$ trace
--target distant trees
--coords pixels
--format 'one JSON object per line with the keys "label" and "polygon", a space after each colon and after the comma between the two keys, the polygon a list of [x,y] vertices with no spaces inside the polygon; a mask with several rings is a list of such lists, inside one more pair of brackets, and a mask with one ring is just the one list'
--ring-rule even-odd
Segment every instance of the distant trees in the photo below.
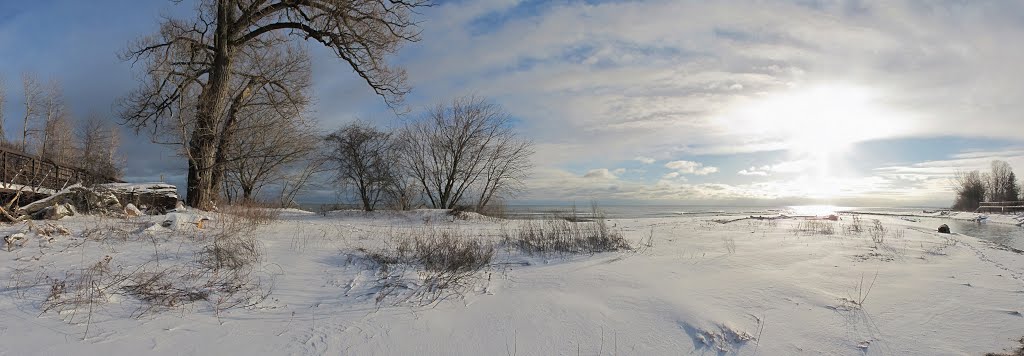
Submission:
{"label": "distant trees", "polygon": [[61,165],[80,168],[90,174],[85,183],[91,183],[96,177],[111,178],[120,178],[122,174],[123,159],[119,153],[118,128],[107,119],[95,114],[83,118],[74,116],[65,99],[60,81],[52,79],[43,84],[34,73],[24,72],[21,77],[23,101],[22,131],[14,135],[21,135],[11,140],[5,135],[8,128],[4,119],[4,109],[6,105],[6,88],[0,80],[0,143],[11,149],[18,150]]}
{"label": "distant trees", "polygon": [[109,120],[103,118],[96,114],[91,114],[84,120],[80,122],[76,132],[79,153],[78,164],[92,175],[96,177],[112,178],[117,179],[121,178],[123,170],[123,160],[118,153],[118,148],[120,144],[120,137],[116,126],[110,124]]}
{"label": "distant trees", "polygon": [[982,174],[977,170],[967,172],[963,171],[956,172],[953,180],[956,197],[953,207],[954,210],[969,211],[973,211],[977,209],[981,202],[985,200],[985,180]]}
{"label": "distant trees", "polygon": [[994,160],[991,164],[991,172],[983,173],[977,170],[967,172],[963,171],[956,172],[953,181],[953,186],[956,196],[953,207],[954,210],[972,211],[977,209],[983,201],[1011,201],[1024,200],[1021,196],[1021,187],[1011,167],[1006,161]]}
{"label": "distant trees", "polygon": [[[224,134],[231,102],[248,89],[248,85],[239,86],[246,62],[244,56],[288,43],[294,39],[312,40],[329,48],[344,61],[378,94],[390,105],[398,103],[408,91],[404,70],[389,66],[386,57],[396,52],[402,43],[417,40],[416,24],[410,17],[417,7],[429,5],[423,0],[389,1],[364,0],[270,1],[235,0],[202,0],[193,19],[164,19],[158,35],[145,37],[131,46],[123,58],[145,63],[146,76],[138,89],[126,98],[123,118],[137,128],[165,121],[181,120],[188,139],[184,152],[188,162],[187,204],[204,209],[212,207],[221,187],[216,181],[217,172],[224,163],[216,160],[224,146],[218,144]],[[288,93],[284,87],[275,86],[275,90]]]}
{"label": "distant trees", "polygon": [[1019,193],[1018,183],[1013,170],[1007,162],[999,160],[991,161],[991,172],[987,175],[986,194],[986,198],[990,201],[1013,201],[1017,200]]}

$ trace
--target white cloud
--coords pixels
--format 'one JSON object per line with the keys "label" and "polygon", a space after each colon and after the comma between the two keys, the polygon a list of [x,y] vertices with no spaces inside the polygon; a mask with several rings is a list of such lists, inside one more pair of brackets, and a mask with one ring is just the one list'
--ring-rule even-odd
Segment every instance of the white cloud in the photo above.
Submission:
{"label": "white cloud", "polygon": [[616,179],[616,174],[606,168],[601,168],[599,169],[595,169],[591,170],[584,174],[584,178],[610,179]]}
{"label": "white cloud", "polygon": [[639,156],[633,159],[635,160],[645,164],[652,164],[657,161],[653,158],[641,156]]}
{"label": "white cloud", "polygon": [[665,167],[676,171],[681,174],[706,175],[718,172],[718,167],[706,166],[699,162],[681,160],[666,163]]}
{"label": "white cloud", "polygon": [[753,167],[753,166],[748,169],[744,169],[737,172],[738,175],[747,176],[768,176],[770,173],[766,170],[760,170],[756,167]]}

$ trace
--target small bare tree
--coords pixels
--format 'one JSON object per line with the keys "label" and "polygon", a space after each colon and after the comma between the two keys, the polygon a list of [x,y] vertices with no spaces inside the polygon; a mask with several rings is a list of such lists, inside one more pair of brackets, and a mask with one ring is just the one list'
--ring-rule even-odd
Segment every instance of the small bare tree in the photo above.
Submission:
{"label": "small bare tree", "polygon": [[305,120],[269,115],[265,112],[255,112],[246,121],[249,126],[241,131],[226,150],[227,154],[225,183],[233,190],[237,190],[238,196],[244,202],[252,201],[265,186],[280,182],[288,175],[287,168],[307,159],[316,149],[318,133],[312,123]]}
{"label": "small bare tree", "polygon": [[311,154],[306,160],[297,162],[290,167],[286,168],[280,180],[279,203],[282,207],[292,207],[297,205],[296,199],[298,195],[307,189],[312,178],[317,175],[326,171],[327,163],[327,156],[323,154]]}
{"label": "small bare tree", "polygon": [[6,123],[4,112],[6,101],[6,83],[3,77],[4,76],[0,76],[0,144],[6,143],[7,141],[5,129]]}
{"label": "small bare tree", "polygon": [[985,199],[986,195],[985,178],[978,170],[968,172],[962,171],[956,172],[952,182],[956,197],[953,207],[954,210],[967,211],[975,211]]}
{"label": "small bare tree", "polygon": [[354,122],[339,129],[325,138],[330,151],[328,156],[336,171],[336,180],[351,185],[355,190],[365,211],[373,211],[384,196],[395,177],[392,168],[396,162],[392,161],[393,142],[391,134],[359,122]]}
{"label": "small bare tree", "polygon": [[122,177],[123,160],[118,153],[119,139],[117,128],[111,125],[107,121],[97,114],[92,114],[80,122],[76,134],[80,151],[77,159],[79,167],[87,171],[92,179],[112,178],[117,179]]}
{"label": "small bare tree", "polygon": [[52,80],[46,86],[41,99],[41,118],[40,127],[34,130],[38,136],[37,147],[36,151],[40,158],[62,164],[66,164],[75,159],[74,134],[69,112],[65,103],[62,89],[58,81]]}
{"label": "small bare tree", "polygon": [[22,136],[20,144],[22,151],[27,153],[29,148],[29,137],[32,132],[31,129],[34,123],[40,115],[40,107],[42,100],[42,89],[38,80],[34,74],[25,71],[22,75],[23,101],[24,111]]}
{"label": "small bare tree", "polygon": [[456,208],[474,191],[476,196],[470,204],[475,204],[477,209],[484,209],[495,197],[514,194],[528,173],[532,151],[532,143],[520,139],[512,128],[510,116],[497,105],[477,97],[455,98],[450,104],[440,104],[429,111],[423,118],[408,125],[402,130],[402,158],[409,175],[417,181],[433,208]]}

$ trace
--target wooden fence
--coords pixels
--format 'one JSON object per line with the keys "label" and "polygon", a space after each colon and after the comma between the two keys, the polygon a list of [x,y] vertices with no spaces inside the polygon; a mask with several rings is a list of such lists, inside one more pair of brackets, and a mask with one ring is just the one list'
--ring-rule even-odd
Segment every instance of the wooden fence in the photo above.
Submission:
{"label": "wooden fence", "polygon": [[55,191],[76,183],[107,182],[119,182],[119,180],[106,177],[97,177],[80,168],[67,165],[61,165],[48,160],[43,160],[38,157],[5,147],[0,147],[0,180],[4,184],[0,185],[5,190],[26,190],[30,192],[40,193],[42,188]]}
{"label": "wooden fence", "polygon": [[1024,201],[1005,201],[1001,202],[981,202],[979,207],[975,212],[1005,213],[1021,211],[1024,211]]}

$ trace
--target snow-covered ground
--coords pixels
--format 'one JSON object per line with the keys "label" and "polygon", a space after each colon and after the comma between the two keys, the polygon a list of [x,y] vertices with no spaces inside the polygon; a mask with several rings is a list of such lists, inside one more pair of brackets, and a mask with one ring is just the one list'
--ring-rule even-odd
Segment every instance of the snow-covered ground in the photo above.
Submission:
{"label": "snow-covered ground", "polygon": [[[850,214],[835,222],[797,219],[713,222],[724,217],[690,217],[612,220],[607,224],[630,240],[634,250],[584,255],[529,256],[501,244],[501,235],[517,229],[524,223],[473,216],[456,221],[441,211],[313,214],[289,209],[277,221],[254,230],[264,256],[250,277],[268,297],[254,305],[226,308],[230,301],[196,301],[153,310],[130,293],[114,287],[78,309],[48,301],[57,280],[72,280],[95,267],[115,276],[191,265],[216,235],[239,227],[212,213],[199,229],[200,216],[192,213],[122,219],[75,216],[56,222],[72,233],[51,232],[52,241],[31,231],[9,252],[0,250],[0,355],[219,354],[277,355],[300,354],[402,355],[421,354],[506,355],[647,355],[714,354],[911,355],[981,354],[1018,348],[1024,329],[1024,256],[970,236],[937,234],[932,226],[891,216],[861,216],[857,225]],[[380,297],[380,283],[364,252],[392,247],[397,237],[426,232],[439,229],[499,244],[492,265],[476,274],[468,287],[434,304]],[[0,236],[28,230],[25,224],[0,227]],[[409,289],[418,288],[414,272],[404,282]],[[111,281],[122,287],[132,280]],[[885,231],[874,229],[877,218]]]}

